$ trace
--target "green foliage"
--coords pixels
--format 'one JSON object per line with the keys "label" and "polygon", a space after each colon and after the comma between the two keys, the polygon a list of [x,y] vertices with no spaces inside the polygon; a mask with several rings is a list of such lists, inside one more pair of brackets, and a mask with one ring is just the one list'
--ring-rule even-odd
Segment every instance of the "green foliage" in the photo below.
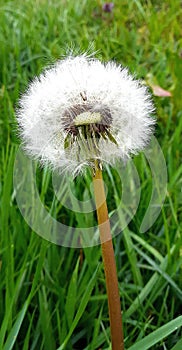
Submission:
{"label": "green foliage", "polygon": [[[146,233],[140,233],[139,229],[151,196],[152,173],[143,154],[133,158],[140,177],[141,187],[141,199],[136,215],[125,230],[114,239],[124,324],[124,329],[126,349],[164,349],[181,350],[180,327],[182,323],[179,314],[182,296],[182,285],[181,228],[180,224],[182,203],[181,188],[182,169],[180,156],[181,148],[182,116],[181,89],[182,64],[181,33],[180,20],[182,13],[179,0],[160,1],[124,0],[115,0],[112,13],[102,12],[103,1],[43,0],[29,0],[9,1],[0,0],[0,137],[1,141],[0,158],[0,266],[1,273],[0,288],[0,350],[27,350],[82,349],[89,350],[110,349],[108,311],[103,268],[98,268],[101,258],[100,246],[79,250],[60,247],[45,241],[30,229],[21,215],[16,202],[13,186],[13,171],[14,161],[19,142],[16,127],[15,112],[20,94],[26,89],[28,82],[46,66],[58,59],[71,47],[78,52],[86,50],[92,42],[97,56],[104,60],[114,59],[125,66],[139,78],[149,81],[149,77],[155,80],[158,85],[172,93],[170,98],[154,97],[157,120],[156,136],[162,148],[167,165],[168,177],[167,194],[162,211],[155,223]],[[69,225],[95,225],[95,214],[87,216],[66,210],[53,198],[50,172],[41,169],[36,175],[41,199],[54,216],[66,221]],[[108,188],[108,204],[110,212],[116,208],[121,194],[120,181],[116,172],[107,168],[103,175]],[[75,194],[85,199],[89,196],[90,176],[83,182],[79,177],[75,182]],[[123,216],[119,215],[116,226],[120,227]]]}

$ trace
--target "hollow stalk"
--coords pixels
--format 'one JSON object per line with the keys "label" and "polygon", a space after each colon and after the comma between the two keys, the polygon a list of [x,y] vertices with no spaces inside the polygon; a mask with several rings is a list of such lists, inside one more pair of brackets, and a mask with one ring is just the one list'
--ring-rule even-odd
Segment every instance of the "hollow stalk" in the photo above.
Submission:
{"label": "hollow stalk", "polygon": [[107,206],[102,173],[102,171],[97,164],[93,178],[95,199],[96,205],[98,223],[99,227],[102,252],[103,261],[106,281],[106,287],[108,299],[109,314],[111,335],[112,350],[124,350],[124,345],[122,325],[122,319],[119,293],[116,266],[113,246],[110,225]]}

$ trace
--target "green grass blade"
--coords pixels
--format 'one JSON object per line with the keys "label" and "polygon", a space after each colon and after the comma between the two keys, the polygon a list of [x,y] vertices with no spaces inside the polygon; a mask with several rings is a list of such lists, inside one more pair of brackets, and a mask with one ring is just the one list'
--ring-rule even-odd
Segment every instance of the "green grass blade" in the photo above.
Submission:
{"label": "green grass blade", "polygon": [[182,348],[182,339],[180,339],[177,343],[171,350],[181,350]]}
{"label": "green grass blade", "polygon": [[28,307],[29,301],[30,300],[27,300],[24,305],[17,318],[9,334],[5,344],[3,348],[3,350],[11,350],[13,347],[17,338],[19,331],[26,313]]}
{"label": "green grass blade", "polygon": [[173,280],[165,271],[164,269],[163,269],[159,266],[149,257],[144,253],[139,248],[135,246],[136,251],[142,256],[143,256],[146,261],[155,269],[155,271],[159,272],[164,279],[172,286],[178,295],[178,296],[182,301],[182,291]]}
{"label": "green grass blade", "polygon": [[81,302],[76,315],[71,326],[68,334],[63,343],[57,350],[61,350],[66,349],[66,346],[72,334],[80,319],[88,303],[93,289],[96,282],[96,279],[99,268],[100,265],[99,264],[89,283],[82,298]]}
{"label": "green grass blade", "polygon": [[153,247],[149,244],[143,239],[138,235],[133,233],[133,232],[130,231],[130,234],[132,238],[133,238],[139,243],[146,249],[157,259],[161,262],[163,261],[163,256]]}
{"label": "green grass blade", "polygon": [[175,319],[169,322],[165,325],[159,328],[155,331],[150,334],[143,339],[138,342],[129,348],[128,350],[140,350],[138,349],[144,350],[151,349],[149,348],[156,344],[160,341],[162,340],[180,327],[182,326],[182,316],[180,316]]}
{"label": "green grass blade", "polygon": [[79,263],[79,258],[76,265],[76,266],[73,272],[72,278],[71,278],[68,290],[67,298],[65,308],[66,316],[68,324],[68,326],[70,329],[74,316],[76,302],[77,286],[78,271]]}
{"label": "green grass blade", "polygon": [[30,342],[31,342],[30,338],[32,326],[34,320],[35,310],[32,315],[30,320],[29,325],[26,336],[24,340],[23,349],[21,350],[29,350],[30,348]]}
{"label": "green grass blade", "polygon": [[5,315],[3,321],[1,325],[0,332],[0,350],[3,346],[6,333],[8,330],[8,326],[9,320],[11,317],[13,307],[16,299],[17,293],[19,286],[21,283],[22,276],[21,274],[17,281],[16,286],[15,284],[14,294],[10,301],[8,310],[5,313]]}
{"label": "green grass blade", "polygon": [[51,316],[49,310],[49,304],[47,298],[46,290],[45,286],[42,286],[38,293],[39,293],[39,299],[40,319],[40,324],[44,342],[46,345],[46,349],[49,350],[55,350],[56,346],[55,344],[55,340],[53,337],[53,330],[51,320]]}
{"label": "green grass blade", "polygon": [[130,231],[126,227],[123,231],[123,235],[124,239],[125,247],[131,266],[135,283],[140,286],[143,286],[143,282],[140,270],[138,266],[138,262],[136,253],[135,252],[134,245],[131,238]]}
{"label": "green grass blade", "polygon": [[[124,317],[124,318],[128,318],[129,317],[136,311],[138,307],[140,307],[142,303],[148,296],[157,282],[159,278],[159,273],[157,272],[155,272],[152,276],[148,282],[143,288],[140,293],[132,303],[128,310],[125,312]],[[167,256],[163,258],[163,260],[160,265],[159,264],[160,269],[164,271],[166,269],[168,262],[168,256]],[[175,248],[175,246],[174,245],[171,249],[171,256]]]}

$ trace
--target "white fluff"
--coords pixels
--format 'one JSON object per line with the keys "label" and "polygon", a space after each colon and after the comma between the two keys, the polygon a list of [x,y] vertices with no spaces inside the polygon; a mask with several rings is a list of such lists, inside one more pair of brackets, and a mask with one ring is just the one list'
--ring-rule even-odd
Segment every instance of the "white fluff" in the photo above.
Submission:
{"label": "white fluff", "polygon": [[[109,108],[112,118],[112,123],[110,129],[111,133],[117,142],[117,145],[108,140],[101,139],[99,145],[99,158],[103,161],[113,163],[116,158],[125,158],[142,150],[149,140],[155,122],[151,115],[153,111],[153,106],[146,87],[141,85],[139,81],[134,80],[126,68],[123,68],[113,62],[103,63],[96,59],[86,57],[86,55],[82,55],[77,57],[70,56],[63,60],[57,62],[52,68],[48,69],[38,77],[36,77],[20,100],[20,106],[17,112],[17,117],[25,150],[36,159],[40,160],[42,164],[47,163],[53,167],[62,170],[66,169],[77,174],[84,166],[91,164],[88,156],[81,153],[78,160],[76,156],[79,151],[77,143],[74,143],[70,152],[65,152],[64,145],[64,140],[66,136],[65,127],[65,110],[69,110],[73,106],[84,103],[81,94],[88,96],[85,104],[89,103],[96,108],[96,112],[100,109],[105,108]],[[95,119],[96,113],[92,113]]]}

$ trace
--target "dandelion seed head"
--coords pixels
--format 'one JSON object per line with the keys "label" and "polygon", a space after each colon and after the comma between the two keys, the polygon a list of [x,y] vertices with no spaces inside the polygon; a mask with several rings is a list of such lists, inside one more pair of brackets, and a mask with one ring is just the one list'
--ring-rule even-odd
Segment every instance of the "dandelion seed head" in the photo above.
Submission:
{"label": "dandelion seed head", "polygon": [[150,139],[155,121],[151,116],[154,109],[147,88],[129,74],[127,69],[113,62],[103,63],[96,59],[82,55],[75,57],[71,56],[59,61],[52,67],[44,71],[40,76],[35,78],[20,100],[20,104],[17,114],[21,137],[26,151],[32,156],[43,164],[47,163],[53,167],[62,170],[66,170],[77,173],[87,166],[92,166],[95,159],[112,163],[118,158],[125,159],[143,149]]}

